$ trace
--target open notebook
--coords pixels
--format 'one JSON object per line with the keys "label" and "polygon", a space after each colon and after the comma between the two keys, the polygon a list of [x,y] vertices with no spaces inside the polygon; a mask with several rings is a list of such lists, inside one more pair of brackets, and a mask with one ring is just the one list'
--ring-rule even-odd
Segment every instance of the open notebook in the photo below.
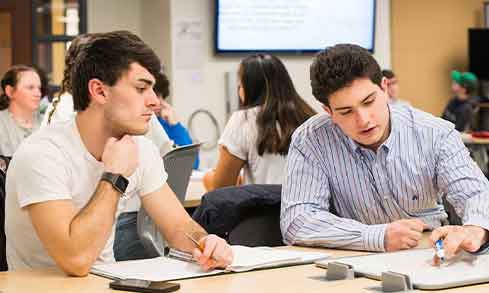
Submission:
{"label": "open notebook", "polygon": [[202,271],[198,264],[177,259],[170,257],[160,257],[142,260],[126,261],[106,264],[94,265],[90,273],[113,279],[140,279],[152,281],[166,281],[213,275],[228,272],[239,272],[251,270],[294,265],[311,263],[329,257],[328,253],[310,252],[282,249],[274,249],[267,247],[252,248],[248,247],[236,245],[232,247],[234,254],[234,260],[232,265],[223,270]]}

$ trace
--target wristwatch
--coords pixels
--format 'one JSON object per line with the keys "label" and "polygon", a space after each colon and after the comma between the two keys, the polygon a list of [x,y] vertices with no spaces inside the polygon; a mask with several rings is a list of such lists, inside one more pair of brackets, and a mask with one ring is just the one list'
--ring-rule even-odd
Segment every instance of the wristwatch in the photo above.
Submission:
{"label": "wristwatch", "polygon": [[126,190],[127,187],[129,182],[125,177],[120,174],[113,173],[109,172],[104,172],[102,175],[101,180],[109,182],[115,189],[123,195]]}

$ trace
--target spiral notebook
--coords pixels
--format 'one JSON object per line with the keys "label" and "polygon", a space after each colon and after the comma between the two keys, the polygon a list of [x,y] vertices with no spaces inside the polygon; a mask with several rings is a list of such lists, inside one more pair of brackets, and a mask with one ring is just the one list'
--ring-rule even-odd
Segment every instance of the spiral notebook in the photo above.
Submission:
{"label": "spiral notebook", "polygon": [[267,247],[252,248],[248,247],[236,245],[232,247],[234,254],[234,259],[232,264],[224,270],[203,271],[197,263],[190,261],[191,257],[187,253],[175,252],[171,253],[165,256],[155,258],[95,265],[92,268],[91,273],[113,279],[140,279],[152,281],[166,281],[183,279],[213,275],[231,272],[240,272],[252,270],[312,263],[316,261],[328,258],[330,254],[318,252],[307,252],[288,249],[275,249]]}

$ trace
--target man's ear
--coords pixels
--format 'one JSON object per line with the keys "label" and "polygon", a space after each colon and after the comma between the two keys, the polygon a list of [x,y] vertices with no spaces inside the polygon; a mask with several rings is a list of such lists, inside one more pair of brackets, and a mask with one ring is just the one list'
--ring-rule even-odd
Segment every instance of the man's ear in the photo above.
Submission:
{"label": "man's ear", "polygon": [[380,85],[381,89],[385,92],[387,92],[388,86],[389,81],[388,80],[386,77],[382,77],[381,83]]}
{"label": "man's ear", "polygon": [[95,78],[90,80],[89,79],[88,86],[89,93],[90,95],[92,100],[99,104],[104,104],[108,101],[107,100],[105,93],[105,86],[101,80]]}
{"label": "man's ear", "polygon": [[321,106],[325,112],[326,112],[330,115],[332,115],[332,111],[330,107],[326,105],[322,104],[321,105]]}

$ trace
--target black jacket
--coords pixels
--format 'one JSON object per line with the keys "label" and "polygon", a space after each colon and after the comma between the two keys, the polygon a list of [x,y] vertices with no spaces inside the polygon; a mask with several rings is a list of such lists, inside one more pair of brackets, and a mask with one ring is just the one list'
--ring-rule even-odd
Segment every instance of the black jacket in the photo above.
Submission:
{"label": "black jacket", "polygon": [[201,225],[208,233],[217,235],[226,239],[235,226],[244,219],[252,212],[257,210],[270,208],[274,210],[280,209],[281,195],[281,185],[254,184],[235,187],[228,187],[215,190],[204,195],[201,204],[193,214],[193,219]]}
{"label": "black jacket", "polygon": [[470,98],[466,100],[462,101],[455,96],[447,105],[442,115],[442,118],[451,122],[455,125],[455,129],[462,132],[468,129],[471,121],[472,116],[476,107],[477,99],[475,98]]}

